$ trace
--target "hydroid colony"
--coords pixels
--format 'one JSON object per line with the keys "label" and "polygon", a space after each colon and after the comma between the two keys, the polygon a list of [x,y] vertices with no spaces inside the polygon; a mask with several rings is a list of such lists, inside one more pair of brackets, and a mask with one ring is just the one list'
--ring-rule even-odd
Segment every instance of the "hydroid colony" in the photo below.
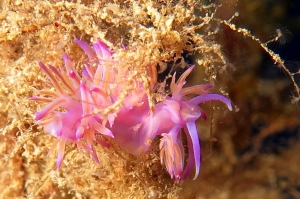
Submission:
{"label": "hydroid colony", "polygon": [[[125,2],[91,1],[74,2],[38,1],[3,1],[1,13],[1,66],[3,67],[1,85],[2,142],[3,165],[1,169],[4,176],[9,176],[12,181],[10,187],[3,188],[2,197],[24,197],[22,196],[56,198],[68,195],[75,197],[132,198],[178,198],[179,185],[173,182],[183,180],[193,171],[196,178],[200,169],[200,146],[195,120],[205,116],[204,111],[197,105],[212,100],[223,101],[231,110],[231,105],[228,99],[221,95],[209,93],[210,84],[217,80],[219,73],[227,64],[218,44],[213,39],[218,26],[213,20],[215,6],[199,4],[193,1],[172,2],[168,1],[129,1]],[[184,86],[187,77],[195,67],[202,69],[205,78],[197,83],[205,83],[192,87]],[[196,62],[196,66],[192,66],[184,62],[183,52],[197,53],[201,56]],[[170,71],[160,83],[157,79],[157,74],[163,65]],[[176,69],[185,69],[184,73],[176,76]],[[57,152],[58,156],[53,155],[47,156],[49,150]],[[37,103],[27,100],[34,95],[32,99],[42,103]],[[75,37],[80,39],[75,40],[81,49],[73,42]],[[55,170],[54,161],[60,169]],[[43,129],[34,123],[34,118]],[[78,151],[73,144],[83,150]],[[60,56],[64,54],[62,63]]]}

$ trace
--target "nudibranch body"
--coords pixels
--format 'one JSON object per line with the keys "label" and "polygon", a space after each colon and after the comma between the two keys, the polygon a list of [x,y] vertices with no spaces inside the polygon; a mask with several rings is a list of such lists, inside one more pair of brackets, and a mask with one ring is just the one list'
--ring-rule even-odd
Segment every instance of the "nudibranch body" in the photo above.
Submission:
{"label": "nudibranch body", "polygon": [[[149,102],[149,96],[142,79],[131,79],[130,83],[133,89],[126,90],[120,80],[128,78],[134,71],[121,72],[117,66],[122,60],[115,60],[113,54],[103,42],[98,40],[91,46],[80,40],[74,41],[82,48],[88,57],[88,63],[84,65],[82,77],[78,74],[73,64],[67,55],[63,55],[65,69],[47,66],[40,62],[40,67],[50,81],[55,91],[47,89],[38,91],[38,96],[31,97],[34,101],[48,103],[45,107],[36,113],[35,119],[40,126],[44,127],[45,132],[57,138],[52,147],[50,153],[58,145],[57,169],[61,166],[66,143],[75,143],[79,149],[83,149],[89,152],[97,163],[99,162],[95,148],[95,142],[105,146],[110,146],[100,137],[105,136],[112,139],[128,152],[135,155],[141,155],[151,150],[151,144],[155,137],[160,136],[160,158],[172,178],[177,182],[185,179],[195,169],[195,179],[198,175],[200,170],[201,152],[200,142],[195,122],[200,118],[206,118],[205,112],[198,106],[202,103],[217,100],[227,105],[228,109],[232,110],[230,99],[218,94],[212,94],[207,91],[213,86],[207,84],[184,88],[185,79],[192,71],[194,66],[189,67],[176,81],[174,73],[170,86],[171,94],[162,98],[162,100],[156,103],[153,110]],[[100,111],[113,106],[121,99],[117,112],[104,113]],[[157,78],[155,73],[150,69],[148,75],[154,85]],[[188,144],[186,158],[182,137],[185,136]],[[188,99],[189,94],[198,95]],[[126,95],[119,96],[125,90]]]}

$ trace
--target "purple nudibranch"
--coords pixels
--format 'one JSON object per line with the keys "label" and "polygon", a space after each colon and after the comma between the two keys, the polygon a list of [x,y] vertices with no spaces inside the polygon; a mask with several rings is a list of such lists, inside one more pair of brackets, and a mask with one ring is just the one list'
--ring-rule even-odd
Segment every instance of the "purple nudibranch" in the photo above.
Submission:
{"label": "purple nudibranch", "polygon": [[[94,110],[102,110],[114,104],[118,98],[123,85],[116,82],[128,75],[118,71],[118,67],[112,67],[123,60],[114,60],[112,51],[101,41],[96,41],[92,47],[83,41],[76,39],[75,41],[87,55],[89,61],[84,66],[82,77],[78,74],[72,62],[67,55],[63,55],[65,69],[45,65],[39,61],[40,68],[47,76],[55,90],[41,90],[38,95],[30,99],[47,104],[44,108],[36,112],[36,122],[43,127],[45,132],[57,138],[49,152],[51,153],[58,144],[58,151],[56,167],[60,168],[63,158],[66,143],[74,143],[79,149],[83,149],[90,153],[94,160],[99,163],[95,148],[95,142],[109,148],[109,144],[102,137],[113,139],[126,151],[135,155],[141,155],[151,150],[151,143],[157,135],[161,137],[159,146],[161,163],[165,165],[170,175],[176,182],[186,179],[191,172],[195,169],[194,179],[196,179],[200,171],[201,149],[196,122],[200,118],[206,119],[206,114],[198,105],[210,101],[221,101],[232,111],[232,106],[230,100],[222,95],[207,92],[212,86],[208,84],[183,88],[186,78],[192,71],[194,66],[189,67],[176,82],[174,73],[170,87],[171,95],[164,97],[162,101],[156,103],[152,111],[148,102],[148,96],[141,79],[134,80],[135,89],[128,91],[117,113],[102,114]],[[185,135],[188,144],[187,161],[185,166],[185,153],[181,134]],[[188,94],[197,94],[195,98],[187,99]]]}

